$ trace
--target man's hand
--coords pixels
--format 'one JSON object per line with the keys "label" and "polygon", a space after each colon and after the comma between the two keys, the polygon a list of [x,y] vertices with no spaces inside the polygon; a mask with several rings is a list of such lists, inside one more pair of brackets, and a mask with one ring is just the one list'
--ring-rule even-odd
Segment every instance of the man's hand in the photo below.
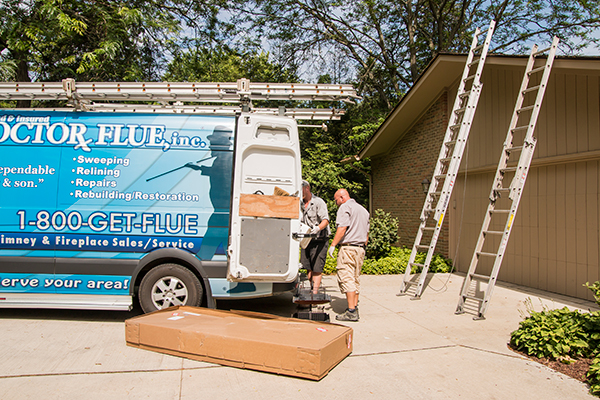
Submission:
{"label": "man's hand", "polygon": [[313,234],[318,234],[320,231],[321,230],[318,225],[314,227],[313,227],[310,233]]}
{"label": "man's hand", "polygon": [[328,252],[329,256],[333,258],[334,256],[335,246],[330,246]]}

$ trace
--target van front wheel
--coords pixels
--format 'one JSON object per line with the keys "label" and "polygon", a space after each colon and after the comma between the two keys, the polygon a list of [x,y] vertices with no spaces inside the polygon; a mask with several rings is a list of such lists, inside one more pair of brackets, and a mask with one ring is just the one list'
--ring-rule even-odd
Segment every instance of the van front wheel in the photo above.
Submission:
{"label": "van front wheel", "polygon": [[142,280],[139,289],[139,300],[142,310],[146,313],[174,306],[180,306],[184,305],[193,306],[201,306],[203,295],[203,289],[201,284],[197,277],[189,270],[177,264],[164,264],[156,267],[146,274]]}

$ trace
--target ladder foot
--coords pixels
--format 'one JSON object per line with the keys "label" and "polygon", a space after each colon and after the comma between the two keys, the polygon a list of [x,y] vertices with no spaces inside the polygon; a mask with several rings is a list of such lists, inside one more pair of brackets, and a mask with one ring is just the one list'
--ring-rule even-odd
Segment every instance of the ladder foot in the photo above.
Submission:
{"label": "ladder foot", "polygon": [[420,296],[416,295],[412,297],[411,296],[410,300],[420,300],[421,298]]}
{"label": "ladder foot", "polygon": [[487,319],[482,315],[484,314],[478,314],[477,316],[473,317],[473,320],[483,320]]}
{"label": "ladder foot", "polygon": [[459,315],[464,314],[464,310],[456,310],[455,313],[455,315]]}
{"label": "ladder foot", "polygon": [[402,292],[402,291],[398,293],[397,292],[396,296],[404,296],[408,294],[406,292]]}

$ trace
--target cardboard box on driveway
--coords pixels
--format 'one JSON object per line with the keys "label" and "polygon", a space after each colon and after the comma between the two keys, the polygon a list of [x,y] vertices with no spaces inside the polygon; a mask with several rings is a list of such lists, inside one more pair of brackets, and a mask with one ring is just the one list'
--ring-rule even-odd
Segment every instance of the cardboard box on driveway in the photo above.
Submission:
{"label": "cardboard box on driveway", "polygon": [[317,380],[325,376],[330,370],[352,352],[353,330],[343,325],[281,317],[268,314],[240,311],[229,311],[184,306],[170,308],[125,320],[127,345],[177,356],[229,366],[251,369]]}

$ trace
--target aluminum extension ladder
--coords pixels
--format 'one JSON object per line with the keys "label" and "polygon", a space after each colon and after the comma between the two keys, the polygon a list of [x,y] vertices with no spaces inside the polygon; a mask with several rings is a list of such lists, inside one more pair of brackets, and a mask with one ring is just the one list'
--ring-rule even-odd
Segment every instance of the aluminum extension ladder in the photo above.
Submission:
{"label": "aluminum extension ladder", "polygon": [[[474,35],[465,65],[448,125],[421,214],[419,228],[406,269],[398,296],[407,294],[408,288],[415,283],[411,281],[411,274],[412,266],[418,266],[422,268],[413,299],[419,299],[421,294],[430,264],[441,229],[444,217],[454,185],[481,91],[482,87],[480,80],[495,24],[492,20],[487,30],[482,32],[477,28]],[[427,254],[424,264],[415,263],[417,252],[426,249]],[[487,34],[482,44],[478,44],[479,35]]]}
{"label": "aluminum extension ladder", "polygon": [[[241,79],[235,82],[77,82],[72,79],[65,79],[61,82],[0,82],[0,100],[27,100],[66,101],[72,109],[91,111],[120,112],[199,113],[228,114],[242,110],[265,114],[285,115],[296,119],[311,120],[337,120],[344,114],[344,110],[324,108],[298,108],[294,109],[272,108],[251,108],[251,100],[278,101],[340,101],[351,103],[360,98],[352,85],[342,84],[265,83],[251,82],[247,79]],[[219,106],[206,105],[206,103],[221,103]]]}
{"label": "aluminum extension ladder", "polygon": [[[483,319],[491,297],[511,232],[536,145],[536,139],[533,135],[559,41],[556,36],[550,47],[538,51],[538,46],[534,45],[531,51],[518,96],[489,197],[489,203],[470,266],[462,287],[456,313],[460,314],[465,312],[465,304],[467,300],[473,300],[478,303],[477,315],[473,319]],[[476,273],[476,269],[482,259],[493,260],[490,275]],[[534,68],[536,57],[548,52],[545,65]],[[487,289],[478,291],[476,282],[487,281]],[[510,163],[510,156],[516,153],[520,154],[518,163]],[[513,175],[509,186],[505,187],[503,183],[505,177]],[[501,239],[490,240],[484,251],[484,245],[488,236]],[[508,194],[507,198],[501,199],[502,194]],[[490,262],[482,268],[489,269]],[[475,287],[471,287],[475,279]],[[478,296],[482,291],[483,297]]]}

